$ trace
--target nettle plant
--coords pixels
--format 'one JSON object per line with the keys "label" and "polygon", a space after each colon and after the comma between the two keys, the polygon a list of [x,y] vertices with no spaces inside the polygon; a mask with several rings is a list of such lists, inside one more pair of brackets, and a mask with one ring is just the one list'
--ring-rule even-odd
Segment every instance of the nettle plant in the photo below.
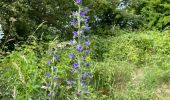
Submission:
{"label": "nettle plant", "polygon": [[[91,63],[90,62],[90,56],[89,54],[91,50],[90,49],[90,44],[89,40],[90,36],[89,37],[90,28],[88,23],[89,19],[89,16],[87,16],[89,9],[88,7],[83,7],[82,2],[82,0],[75,0],[74,2],[78,9],[77,11],[73,11],[72,14],[72,18],[71,24],[74,28],[73,33],[72,31],[73,36],[72,40],[70,42],[71,48],[73,49],[71,53],[67,56],[70,58],[70,67],[68,75],[70,77],[65,78],[65,84],[67,88],[64,92],[65,96],[68,96],[65,98],[74,99],[85,99],[89,97],[90,93],[90,86],[88,85],[91,79],[92,79],[92,75],[89,73],[92,73],[92,70],[90,70]],[[47,90],[47,94],[49,98],[54,99],[59,89],[60,85],[61,84],[63,85],[63,83],[59,83],[57,82],[62,82],[58,80],[60,79],[57,73],[58,73],[57,63],[60,62],[60,56],[59,56],[52,50],[50,54],[52,55],[52,59],[48,61],[49,69],[50,69],[49,72],[51,74],[47,74],[47,81],[46,86]],[[65,74],[67,74],[66,73],[62,73]]]}

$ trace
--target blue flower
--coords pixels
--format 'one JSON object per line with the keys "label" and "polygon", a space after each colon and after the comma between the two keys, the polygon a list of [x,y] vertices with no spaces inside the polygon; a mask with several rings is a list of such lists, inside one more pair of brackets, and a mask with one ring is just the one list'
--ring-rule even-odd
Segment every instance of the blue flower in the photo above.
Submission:
{"label": "blue flower", "polygon": [[78,35],[78,32],[76,31],[71,32],[74,34],[72,35],[76,35],[74,36]]}
{"label": "blue flower", "polygon": [[89,8],[88,7],[84,7],[85,12],[88,12],[89,10]]}
{"label": "blue flower", "polygon": [[80,14],[83,18],[85,16],[85,12],[80,12]]}
{"label": "blue flower", "polygon": [[55,89],[53,93],[54,93],[55,96],[57,93],[57,91]]}
{"label": "blue flower", "polygon": [[55,55],[54,58],[58,59],[60,57],[57,55]]}
{"label": "blue flower", "polygon": [[55,52],[53,50],[49,50],[49,53],[52,54]]}
{"label": "blue flower", "polygon": [[76,11],[75,13],[73,10],[72,15],[75,16],[79,13]]}
{"label": "blue flower", "polygon": [[70,56],[71,60],[72,59],[75,57],[74,53],[71,53]]}
{"label": "blue flower", "polygon": [[89,53],[91,51],[89,50],[85,50],[86,53]]}
{"label": "blue flower", "polygon": [[89,38],[89,36],[87,36],[83,35],[82,38],[87,39],[85,38]]}
{"label": "blue flower", "polygon": [[68,85],[72,85],[74,83],[70,80],[68,81],[67,82]]}
{"label": "blue flower", "polygon": [[76,0],[76,3],[81,3],[83,1],[81,0]]}
{"label": "blue flower", "polygon": [[80,30],[80,33],[84,33],[84,30]]}
{"label": "blue flower", "polygon": [[81,45],[77,45],[76,48],[77,51],[82,51],[83,49],[83,47]]}
{"label": "blue flower", "polygon": [[90,18],[89,17],[89,16],[86,16],[85,18],[88,22]]}
{"label": "blue flower", "polygon": [[86,57],[83,57],[83,60],[86,61]]}
{"label": "blue flower", "polygon": [[85,45],[89,45],[90,44],[89,41],[85,41],[84,44]]}
{"label": "blue flower", "polygon": [[86,66],[91,66],[91,63],[86,63]]}
{"label": "blue flower", "polygon": [[78,68],[79,64],[78,63],[74,63],[71,65],[75,68]]}
{"label": "blue flower", "polygon": [[88,22],[88,19],[84,18],[81,18],[81,22],[82,21],[86,23]]}
{"label": "blue flower", "polygon": [[88,22],[90,18],[88,17],[90,16],[86,16],[82,18],[81,17],[81,21],[82,21],[86,23]]}
{"label": "blue flower", "polygon": [[84,78],[88,76],[89,74],[86,72],[84,72],[82,76]]}
{"label": "blue flower", "polygon": [[57,81],[55,84],[56,88],[58,85]]}
{"label": "blue flower", "polygon": [[78,23],[77,19],[74,19],[71,21],[71,25],[74,25]]}
{"label": "blue flower", "polygon": [[73,44],[74,40],[70,40],[70,44]]}
{"label": "blue flower", "polygon": [[84,25],[86,30],[90,30],[91,27],[89,27],[89,24],[86,24]]}
{"label": "blue flower", "polygon": [[51,95],[51,93],[48,93],[49,98]]}

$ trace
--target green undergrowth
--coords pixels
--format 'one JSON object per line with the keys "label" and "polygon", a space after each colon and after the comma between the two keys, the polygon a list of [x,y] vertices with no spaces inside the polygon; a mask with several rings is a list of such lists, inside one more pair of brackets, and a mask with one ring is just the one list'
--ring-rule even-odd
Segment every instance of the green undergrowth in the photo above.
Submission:
{"label": "green undergrowth", "polygon": [[[96,39],[96,44],[100,44],[100,46],[97,45],[93,47],[96,51],[94,51],[96,55],[97,54],[101,54],[97,59],[95,74],[99,83],[102,86],[97,86],[100,87],[101,91],[105,91],[104,93],[107,99],[114,98],[120,99],[131,100],[147,100],[164,99],[162,95],[158,95],[157,90],[159,88],[164,84],[170,85],[170,62],[169,64],[170,56],[170,32],[168,31],[164,32],[154,31],[145,31],[147,32],[141,31],[143,32],[132,32],[121,35],[115,37],[101,38],[100,37]],[[137,70],[143,71],[142,72],[138,72],[137,71],[135,75],[132,74]],[[138,79],[133,79],[133,77],[138,77],[136,78]],[[134,84],[134,81],[138,82]],[[141,75],[139,74],[142,73]]]}
{"label": "green undergrowth", "polygon": [[[92,62],[91,71],[93,77],[89,87],[90,93],[89,97],[92,100],[161,100],[167,98],[157,93],[157,89],[161,87],[163,84],[170,85],[170,57],[170,32],[146,31],[147,32],[141,31],[143,32],[131,32],[125,33],[121,35],[112,37],[107,37],[103,38],[99,36],[92,36],[91,41],[91,46],[92,50],[91,54],[91,58],[87,59]],[[45,75],[48,70],[47,66],[47,62],[49,58],[48,49],[53,48],[53,46],[56,46],[56,42],[50,42],[49,47],[44,48],[42,45],[26,45],[17,49],[4,58],[0,64],[0,100],[8,100],[12,99],[21,100],[26,100],[25,98],[32,100],[47,100],[46,91],[41,87],[46,83],[45,79]],[[58,76],[64,81],[60,81],[59,91],[56,98],[62,100],[67,100],[67,96],[70,96],[68,91],[69,87],[65,87],[65,80],[69,79],[69,71],[70,69],[69,64],[70,60],[68,55],[74,50],[68,46],[68,47],[56,52],[59,54],[61,60],[58,65],[59,71]]]}

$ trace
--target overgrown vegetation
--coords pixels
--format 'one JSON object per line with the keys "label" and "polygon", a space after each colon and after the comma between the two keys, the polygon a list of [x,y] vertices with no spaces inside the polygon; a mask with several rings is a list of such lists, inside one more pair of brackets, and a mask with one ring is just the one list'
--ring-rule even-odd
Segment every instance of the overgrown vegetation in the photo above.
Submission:
{"label": "overgrown vegetation", "polygon": [[[83,0],[83,5],[87,5],[89,9],[89,16],[91,29],[88,42],[90,43],[90,47],[89,56],[81,60],[87,60],[86,66],[89,70],[87,75],[88,77],[88,85],[81,84],[80,86],[86,86],[83,91],[87,94],[82,96],[89,100],[170,100],[170,51],[169,8],[170,2],[167,0],[113,0],[115,1],[107,0]],[[84,28],[80,27],[72,27],[70,24],[72,11],[76,11],[77,9],[74,5],[74,1],[65,0],[64,1],[58,0],[22,1],[24,0],[1,0],[0,5],[0,22],[4,35],[0,43],[1,48],[0,53],[0,100],[75,100],[80,99],[81,91],[76,92],[77,84],[76,78],[82,75],[73,74],[72,66],[78,59],[73,59],[76,54],[80,56],[79,52],[74,55],[69,56],[78,49],[70,44],[76,41],[69,42],[73,35],[77,39],[72,31],[77,30],[78,33]],[[50,89],[53,90],[54,96],[52,96]],[[50,85],[55,83],[56,88]],[[51,79],[51,75],[56,75],[56,76]],[[56,74],[48,73],[51,71]],[[77,2],[80,0],[74,0]],[[73,67],[77,67],[74,64]],[[85,33],[86,35],[90,33]]]}

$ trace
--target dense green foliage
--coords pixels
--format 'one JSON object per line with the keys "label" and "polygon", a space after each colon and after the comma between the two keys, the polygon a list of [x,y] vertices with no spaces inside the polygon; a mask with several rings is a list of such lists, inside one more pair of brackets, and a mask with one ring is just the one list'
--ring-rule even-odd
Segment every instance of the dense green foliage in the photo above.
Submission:
{"label": "dense green foliage", "polygon": [[132,10],[134,11],[136,15],[140,15],[144,18],[143,19],[145,22],[144,26],[147,28],[152,29],[152,28],[156,29],[154,28],[161,30],[169,29],[170,21],[170,11],[169,13],[170,7],[170,1],[168,0],[154,0],[156,1],[150,0],[131,0],[130,9],[134,9]]}
{"label": "dense green foliage", "polygon": [[34,1],[26,0],[27,1],[19,0],[1,0],[0,3],[0,24],[2,24],[3,30],[5,34],[4,38],[2,39],[3,43],[1,43],[1,47],[4,48],[4,46],[8,46],[8,49],[14,49],[14,44],[23,44],[23,42],[28,41],[30,37],[34,36],[35,37],[40,40],[40,39],[44,41],[49,41],[50,39],[54,39],[57,35],[61,37],[68,38],[69,38],[69,34],[65,33],[70,29],[65,26],[68,25],[70,20],[69,16],[70,16],[72,10],[74,10],[73,2],[68,2],[69,0],[60,1],[52,0],[53,1],[43,0]]}
{"label": "dense green foliage", "polygon": [[[157,31],[145,32],[132,32],[122,35],[114,37],[110,37],[106,39],[101,37],[99,41],[94,35],[93,42],[101,44],[101,39],[106,42],[102,42],[103,47],[99,47],[98,45],[93,45],[92,58],[94,57],[94,66],[92,71],[94,74],[93,82],[91,84],[94,88],[90,91],[92,92],[91,96],[94,100],[99,99],[103,100],[116,98],[118,99],[122,98],[130,100],[133,99],[141,98],[141,100],[146,99],[160,99],[167,95],[166,91],[162,90],[165,92],[163,94],[158,91],[160,88],[164,89],[164,85],[170,82],[169,71],[170,73],[169,60],[170,43],[166,42],[170,40],[168,32],[161,33]],[[45,91],[43,91],[40,84],[43,84],[45,79],[44,73],[47,71],[46,64],[47,59],[48,60],[49,56],[48,52],[43,52],[44,50],[41,45],[37,46],[36,45],[29,46],[25,46],[14,51],[7,57],[3,61],[1,64],[1,80],[1,99],[5,100],[5,98],[12,98],[13,93],[16,92],[17,93],[16,98],[19,99],[30,98],[35,99],[40,98],[44,98]],[[70,59],[66,57],[72,50],[71,48],[60,52],[61,60],[60,65],[59,63],[61,73],[58,73],[60,77],[65,79],[69,78],[68,74],[61,74],[65,71],[69,69],[68,65],[67,65]],[[69,87],[62,87],[64,84],[64,80],[60,87],[63,92],[59,92],[62,94],[58,94],[59,98],[67,96],[67,92]],[[49,48],[54,47],[53,42],[49,43]],[[34,51],[40,50],[41,54],[37,54],[39,53]],[[97,62],[95,57],[99,57]],[[97,48],[102,48],[98,51]],[[99,56],[93,54],[99,54]]]}
{"label": "dense green foliage", "polygon": [[[69,33],[71,32],[71,28],[69,24],[71,11],[75,11],[74,3],[67,0],[62,1],[56,0],[43,0],[33,1],[25,0],[27,1],[19,0],[1,0],[0,5],[1,9],[0,10],[0,22],[2,25],[5,35],[3,39],[3,43],[1,43],[1,47],[5,45],[10,45],[8,49],[13,49],[14,45],[13,43],[23,43],[23,41],[27,40],[30,35],[35,36],[40,39],[40,38],[44,41],[48,41],[57,35],[64,39],[68,39],[72,36]],[[104,35],[116,35],[112,31],[108,32],[105,31],[113,29],[117,26],[128,29],[137,29],[142,28],[143,25],[146,28],[153,29],[157,29],[161,30],[169,28],[169,15],[170,17],[169,10],[169,0],[158,0],[154,1],[150,0],[116,0],[112,1],[106,0],[95,0],[91,1],[85,0],[84,4],[88,6],[91,10],[90,9],[90,14],[92,30],[95,34]]]}
{"label": "dense green foliage", "polygon": [[[89,7],[89,13],[91,30],[90,35],[90,46],[91,50],[90,55],[86,60],[93,63],[90,67],[90,74],[92,74],[92,78],[88,86],[89,94],[87,99],[90,100],[170,100],[170,41],[170,0],[83,0],[83,5]],[[48,80],[46,75],[49,70],[48,61],[52,55],[49,54],[49,50],[55,49],[55,53],[59,54],[60,58],[56,66],[58,69],[59,85],[57,88],[58,91],[55,97],[56,100],[72,100],[75,96],[73,86],[68,86],[66,81],[70,79],[70,64],[73,61],[67,56],[75,50],[68,42],[72,36],[72,32],[74,28],[70,25],[71,13],[77,9],[72,1],[68,0],[0,0],[0,26],[1,24],[4,35],[0,42],[0,100],[50,100],[47,95],[49,91],[45,88]]]}

